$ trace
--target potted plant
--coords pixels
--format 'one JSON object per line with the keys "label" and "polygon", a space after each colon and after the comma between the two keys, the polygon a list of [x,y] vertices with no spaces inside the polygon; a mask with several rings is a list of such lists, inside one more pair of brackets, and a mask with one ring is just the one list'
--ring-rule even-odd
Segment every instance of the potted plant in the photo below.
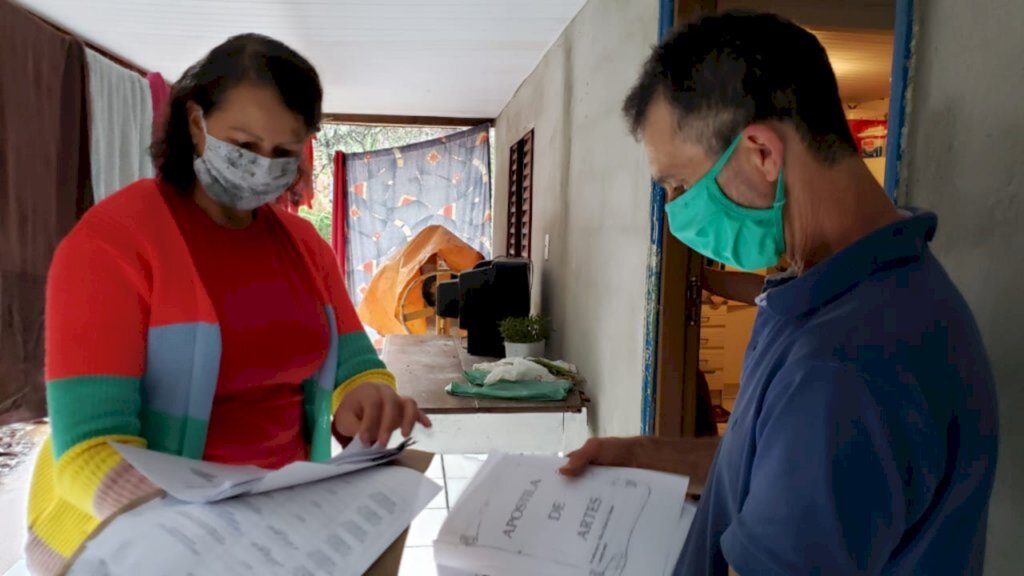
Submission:
{"label": "potted plant", "polygon": [[545,343],[549,333],[548,329],[547,318],[542,315],[538,314],[527,317],[507,318],[500,322],[500,331],[505,343],[506,357],[540,357],[544,356]]}

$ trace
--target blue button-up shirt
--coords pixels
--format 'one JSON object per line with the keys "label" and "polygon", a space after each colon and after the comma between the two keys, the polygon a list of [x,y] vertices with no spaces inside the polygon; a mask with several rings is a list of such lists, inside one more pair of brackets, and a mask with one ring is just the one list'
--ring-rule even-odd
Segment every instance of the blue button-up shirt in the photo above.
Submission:
{"label": "blue button-up shirt", "polygon": [[868,235],[800,276],[767,282],[744,363],[740,393],[711,470],[696,517],[675,572],[684,575],[725,575],[729,564],[742,576],[828,574],[981,574],[987,511],[993,480],[997,447],[997,410],[993,377],[977,326],[966,303],[928,247],[937,226],[935,214],[921,212]]}

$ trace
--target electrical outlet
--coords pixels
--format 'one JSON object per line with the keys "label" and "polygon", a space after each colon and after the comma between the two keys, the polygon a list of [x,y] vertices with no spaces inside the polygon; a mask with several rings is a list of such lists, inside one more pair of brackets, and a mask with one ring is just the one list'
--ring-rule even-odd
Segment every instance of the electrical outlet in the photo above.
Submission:
{"label": "electrical outlet", "polygon": [[549,260],[550,240],[549,234],[545,234],[544,239],[544,259],[545,261]]}

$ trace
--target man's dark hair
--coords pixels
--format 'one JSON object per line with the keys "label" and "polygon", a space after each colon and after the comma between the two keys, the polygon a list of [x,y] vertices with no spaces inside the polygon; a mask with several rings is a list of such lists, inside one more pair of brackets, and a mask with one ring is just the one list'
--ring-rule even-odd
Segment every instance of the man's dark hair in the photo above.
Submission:
{"label": "man's dark hair", "polygon": [[728,12],[708,16],[684,25],[653,51],[638,81],[626,99],[623,108],[634,136],[639,136],[651,102],[659,95],[664,95],[678,116],[680,128],[687,137],[704,148],[712,156],[720,155],[743,129],[752,123],[774,120],[790,123],[817,158],[829,165],[858,152],[844,114],[836,79],[824,48],[813,34],[793,23],[775,15],[744,12]]}
{"label": "man's dark hair", "polygon": [[228,39],[187,70],[172,88],[166,123],[154,142],[152,152],[160,179],[184,194],[190,193],[196,178],[193,165],[196,150],[189,131],[188,102],[195,102],[207,116],[217,107],[226,93],[241,84],[248,83],[271,87],[277,91],[286,107],[302,117],[306,128],[312,132],[319,128],[321,117],[322,88],[316,71],[307,60],[279,41],[257,34],[243,34]]}

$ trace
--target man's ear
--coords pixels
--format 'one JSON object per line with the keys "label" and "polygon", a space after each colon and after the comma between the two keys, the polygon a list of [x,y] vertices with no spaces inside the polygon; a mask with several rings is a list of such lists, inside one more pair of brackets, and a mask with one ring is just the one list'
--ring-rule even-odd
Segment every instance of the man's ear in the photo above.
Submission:
{"label": "man's ear", "polygon": [[783,165],[783,160],[785,153],[785,144],[777,128],[769,124],[757,123],[749,126],[744,130],[741,143],[749,150],[747,156],[752,162],[755,168],[767,182],[776,182]]}

